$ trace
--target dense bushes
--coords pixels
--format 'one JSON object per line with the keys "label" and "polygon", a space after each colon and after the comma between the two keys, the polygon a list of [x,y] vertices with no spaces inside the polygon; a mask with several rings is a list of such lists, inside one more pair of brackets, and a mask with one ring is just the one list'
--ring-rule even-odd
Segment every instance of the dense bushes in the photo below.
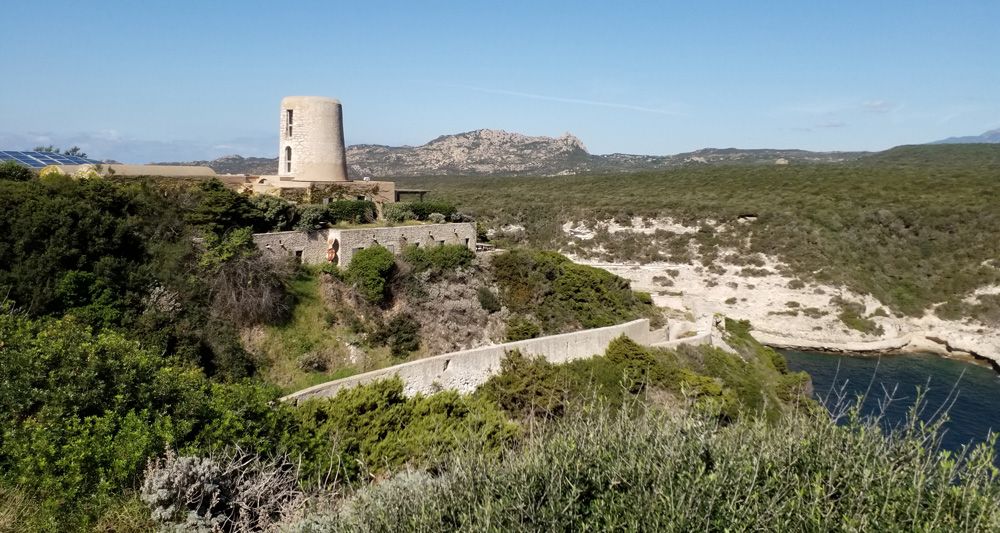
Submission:
{"label": "dense bushes", "polygon": [[305,480],[315,480],[327,475],[354,481],[361,475],[395,469],[407,463],[426,465],[438,462],[457,449],[469,448],[487,454],[499,451],[518,437],[519,431],[495,405],[483,400],[448,391],[428,396],[405,397],[401,380],[396,379],[341,391],[331,400],[309,400],[293,411],[297,431],[288,435],[287,448],[299,454]]}
{"label": "dense bushes", "polygon": [[[493,228],[516,223],[524,226],[527,244],[538,248],[569,249],[570,238],[561,230],[564,222],[610,220],[624,210],[633,215],[650,218],[667,217],[693,227],[709,220],[725,223],[725,231],[680,233],[659,230],[647,235],[599,233],[592,240],[578,243],[573,250],[610,260],[711,260],[727,247],[748,256],[763,253],[781,258],[792,275],[805,279],[845,285],[860,293],[870,293],[894,311],[920,316],[930,305],[951,300],[957,305],[949,309],[965,312],[957,303],[976,288],[1000,282],[1000,269],[989,261],[1000,256],[1000,203],[991,200],[1000,195],[1000,145],[904,147],[853,163],[809,165],[692,165],[662,171],[622,174],[545,177],[482,177],[402,178],[400,186],[424,187],[459,203]],[[757,213],[756,221],[740,224],[740,214]]]}
{"label": "dense bushes", "polygon": [[699,411],[717,416],[720,420],[731,421],[746,415],[763,417],[773,420],[799,403],[807,403],[804,394],[808,376],[801,373],[789,374],[780,354],[760,345],[748,337],[733,334],[728,338],[740,351],[740,356],[708,346],[687,347],[674,351],[644,347],[623,336],[611,342],[604,354],[556,366],[540,358],[528,358],[513,352],[503,361],[500,373],[486,382],[476,393],[497,403],[515,417],[542,417],[561,416],[572,406],[584,406],[597,399],[606,405],[618,408],[635,403],[628,400],[640,394],[662,398],[667,394],[678,404],[693,404]]}
{"label": "dense bushes", "polygon": [[300,524],[296,531],[449,531],[453,530],[636,531],[896,531],[984,531],[1000,529],[1000,487],[990,445],[982,445],[966,456],[937,455],[935,430],[914,421],[885,438],[876,419],[841,426],[828,417],[792,414],[775,424],[751,420],[724,426],[696,416],[675,416],[647,410],[637,415],[626,413],[580,413],[546,427],[515,452],[496,458],[457,452],[437,476],[408,473],[361,490],[328,515],[319,514]]}
{"label": "dense bushes", "polygon": [[6,180],[9,181],[29,181],[35,176],[31,169],[14,161],[6,160],[1,162],[0,163],[0,181]]}
{"label": "dense bushes", "polygon": [[506,325],[505,335],[506,341],[510,342],[524,340],[539,337],[542,332],[541,328],[533,321],[523,316],[516,315],[509,318]]}
{"label": "dense bushes", "polygon": [[347,281],[351,283],[367,302],[377,305],[384,304],[388,297],[389,281],[395,269],[395,264],[393,254],[383,246],[377,245],[355,252],[345,273]]}
{"label": "dense bushes", "polygon": [[138,312],[145,292],[152,283],[151,273],[147,265],[151,255],[146,240],[151,233],[138,215],[148,209],[155,209],[130,192],[101,181],[79,181],[63,178],[43,182],[36,180],[25,182],[0,181],[0,286],[0,293],[31,314],[58,314],[75,309],[85,309],[89,316],[100,317],[99,322],[118,322],[124,314]]}
{"label": "dense bushes", "polygon": [[503,304],[513,312],[536,317],[544,334],[558,333],[578,328],[588,328],[608,326],[645,316],[655,317],[655,309],[648,300],[637,296],[630,288],[629,282],[604,270],[574,263],[558,253],[526,250],[513,250],[492,258],[494,274]]}
{"label": "dense bushes", "polygon": [[342,222],[357,224],[369,223],[375,221],[377,217],[376,207],[373,202],[362,200],[336,200],[325,204],[304,205],[299,208],[299,218],[294,228],[301,230],[315,230]]}
{"label": "dense bushes", "polygon": [[[299,409],[277,401],[279,390],[256,382],[225,384],[212,382],[197,368],[146,349],[114,332],[95,333],[72,319],[35,321],[9,311],[0,313],[0,488],[15,486],[31,497],[27,505],[46,510],[47,529],[74,529],[93,519],[103,508],[116,504],[129,488],[136,487],[147,460],[172,447],[185,455],[202,455],[236,446],[248,453],[266,456],[285,453],[301,467],[301,480],[306,483],[330,476],[353,481],[362,473],[437,460],[456,447],[473,446],[495,451],[517,436],[517,430],[493,404],[453,393],[407,399],[398,380],[345,391],[333,399],[311,401]],[[0,513],[6,512],[5,502],[0,501]]]}
{"label": "dense bushes", "polygon": [[439,274],[449,271],[453,271],[459,268],[469,266],[475,258],[475,254],[465,246],[459,245],[446,244],[441,246],[419,247],[414,245],[408,246],[403,250],[403,259],[411,265],[414,272],[430,271],[434,274]]}
{"label": "dense bushes", "polygon": [[239,444],[263,453],[275,446],[272,437],[279,433],[279,416],[268,404],[276,398],[276,391],[261,385],[224,385],[210,382],[200,370],[141,348],[139,344],[113,332],[94,333],[73,319],[33,321],[6,310],[0,314],[0,450],[0,481],[43,495],[47,505],[63,506],[66,512],[102,502],[134,483],[149,457],[162,451],[165,446],[206,448]]}
{"label": "dense bushes", "polygon": [[442,201],[426,201],[422,202],[416,202],[401,204],[406,206],[413,214],[415,219],[420,220],[428,220],[431,214],[437,213],[446,217],[449,217],[457,212],[455,205],[451,203]]}
{"label": "dense bushes", "polygon": [[383,205],[383,216],[386,221],[393,223],[401,223],[415,218],[414,212],[409,208],[408,204],[402,203],[392,203]]}

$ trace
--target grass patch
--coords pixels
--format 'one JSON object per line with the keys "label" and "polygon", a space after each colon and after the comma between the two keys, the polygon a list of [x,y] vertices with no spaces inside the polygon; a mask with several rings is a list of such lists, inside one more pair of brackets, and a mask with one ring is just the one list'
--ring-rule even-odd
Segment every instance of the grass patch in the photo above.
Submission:
{"label": "grass patch", "polygon": [[[284,324],[264,327],[265,334],[259,346],[266,359],[266,365],[263,374],[265,380],[278,386],[288,393],[323,382],[351,375],[359,371],[346,364],[347,352],[343,346],[355,336],[348,328],[331,324],[331,318],[320,294],[320,272],[314,268],[304,266],[290,283],[289,289],[296,301],[290,317]],[[320,354],[328,360],[329,364],[326,371],[321,372],[304,370],[300,364],[300,358],[308,354]]]}

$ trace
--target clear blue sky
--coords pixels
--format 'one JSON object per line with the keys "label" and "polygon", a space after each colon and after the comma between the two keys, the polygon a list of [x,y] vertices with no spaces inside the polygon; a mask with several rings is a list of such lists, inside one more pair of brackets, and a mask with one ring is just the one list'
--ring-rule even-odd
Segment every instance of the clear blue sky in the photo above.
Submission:
{"label": "clear blue sky", "polygon": [[277,151],[278,104],[283,95],[323,95],[342,99],[348,143],[421,144],[439,135],[487,127],[551,137],[572,131],[595,153],[617,152],[667,154],[707,147],[773,147],[821,150],[874,150],[1000,128],[1000,1],[940,1],[596,2],[578,1],[430,2],[237,2],[13,1],[3,5],[0,46],[4,59],[4,81],[0,86],[0,149],[19,149],[42,143],[79,144],[93,156],[132,162],[210,157],[230,153],[273,157]]}

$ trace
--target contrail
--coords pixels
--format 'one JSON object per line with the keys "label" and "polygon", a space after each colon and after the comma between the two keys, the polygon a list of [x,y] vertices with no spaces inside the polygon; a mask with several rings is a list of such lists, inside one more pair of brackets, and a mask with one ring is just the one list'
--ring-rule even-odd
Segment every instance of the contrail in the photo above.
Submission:
{"label": "contrail", "polygon": [[495,94],[540,100],[576,104],[622,109],[647,113],[675,116],[682,115],[682,113],[668,110],[619,103],[590,100],[584,99],[560,97],[506,90],[454,84],[443,84],[444,86],[469,90],[491,94]]}

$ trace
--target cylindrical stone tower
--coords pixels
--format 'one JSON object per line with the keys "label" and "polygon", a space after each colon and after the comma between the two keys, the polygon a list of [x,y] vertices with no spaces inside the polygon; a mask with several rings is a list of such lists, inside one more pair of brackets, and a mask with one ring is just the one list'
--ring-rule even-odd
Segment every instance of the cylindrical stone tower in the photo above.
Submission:
{"label": "cylindrical stone tower", "polygon": [[278,177],[299,181],[322,182],[335,182],[348,181],[343,130],[342,107],[338,100],[324,97],[304,96],[290,96],[282,99],[281,105]]}

